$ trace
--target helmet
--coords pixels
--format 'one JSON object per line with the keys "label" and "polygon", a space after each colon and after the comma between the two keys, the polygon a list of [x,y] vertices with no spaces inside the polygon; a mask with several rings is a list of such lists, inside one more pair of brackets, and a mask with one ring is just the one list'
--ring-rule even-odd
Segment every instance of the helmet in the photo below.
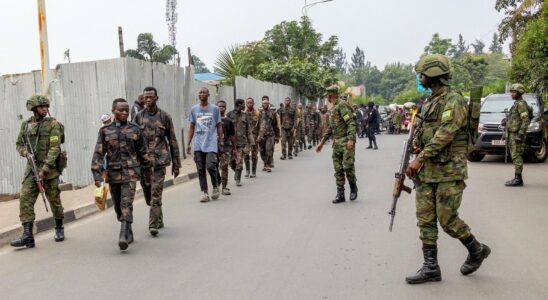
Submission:
{"label": "helmet", "polygon": [[510,91],[515,91],[519,93],[519,94],[523,94],[525,93],[525,89],[523,85],[518,83],[515,83],[514,85],[513,83],[510,89]]}
{"label": "helmet", "polygon": [[340,93],[339,88],[337,85],[333,85],[327,88],[326,89],[326,94],[334,94],[338,95]]}
{"label": "helmet", "polygon": [[438,54],[428,55],[421,58],[415,67],[415,72],[423,74],[428,77],[438,77],[443,75],[450,74],[449,59],[445,55]]}
{"label": "helmet", "polygon": [[38,94],[35,94],[28,99],[26,103],[26,107],[28,111],[32,111],[35,107],[44,106],[45,106],[49,107],[50,103],[48,98],[46,96]]}

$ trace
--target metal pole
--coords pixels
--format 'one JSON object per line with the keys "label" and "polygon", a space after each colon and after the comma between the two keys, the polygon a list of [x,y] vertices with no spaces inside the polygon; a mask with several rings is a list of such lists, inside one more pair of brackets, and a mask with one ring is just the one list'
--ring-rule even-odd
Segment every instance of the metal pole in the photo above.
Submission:
{"label": "metal pole", "polygon": [[121,26],[119,26],[118,29],[119,45],[120,53],[120,57],[125,57],[124,45],[123,36],[123,31]]}
{"label": "metal pole", "polygon": [[49,52],[47,30],[46,11],[45,4],[45,0],[37,0],[38,8],[38,21],[40,37],[40,44],[41,66],[41,73],[42,77],[41,88],[43,94],[47,93],[47,86],[49,83],[49,76],[48,71],[50,67],[49,60]]}

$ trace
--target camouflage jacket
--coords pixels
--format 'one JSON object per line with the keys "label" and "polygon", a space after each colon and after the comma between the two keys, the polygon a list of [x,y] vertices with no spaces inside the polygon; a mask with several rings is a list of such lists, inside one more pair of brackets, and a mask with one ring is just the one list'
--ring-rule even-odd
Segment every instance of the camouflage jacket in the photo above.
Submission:
{"label": "camouflage jacket", "polygon": [[[52,179],[59,176],[59,172],[57,168],[57,159],[61,151],[60,142],[61,144],[61,126],[53,117],[46,117],[37,123],[34,116],[22,122],[16,143],[16,148],[18,152],[22,157],[26,157],[30,150],[24,145],[27,141],[25,136],[27,135],[34,153],[36,163],[38,168],[44,170],[44,179]],[[31,173],[32,169],[28,161],[24,173],[25,178]]]}
{"label": "camouflage jacket", "polygon": [[519,98],[521,99],[516,100],[511,108],[509,112],[509,116],[507,121],[508,131],[511,133],[516,133],[525,136],[527,132],[528,127],[530,123],[530,119],[528,105],[523,98]]}
{"label": "camouflage jacket", "polygon": [[257,140],[261,140],[266,137],[273,137],[278,138],[280,137],[280,133],[277,122],[277,117],[275,112],[268,110],[270,111],[262,111],[259,116],[258,129],[259,134]]}
{"label": "camouflage jacket", "polygon": [[249,123],[252,128],[252,132],[255,139],[256,139],[259,133],[259,129],[258,125],[259,121],[259,116],[260,114],[258,110],[255,110],[251,111],[246,111],[246,113],[248,117]]}
{"label": "camouflage jacket", "polygon": [[166,112],[158,108],[158,112],[151,114],[149,110],[145,108],[135,116],[135,123],[140,127],[147,142],[148,143],[147,148],[153,160],[153,165],[156,167],[164,167],[172,163],[172,169],[179,169],[181,165],[179,149],[171,116]]}
{"label": "camouflage jacket", "polygon": [[330,114],[329,121],[327,128],[323,135],[322,139],[322,143],[333,137],[333,147],[339,145],[346,144],[348,140],[356,141],[356,123],[353,114],[353,109],[346,101],[336,100]]}
{"label": "camouflage jacket", "polygon": [[468,118],[468,106],[462,95],[452,91],[447,87],[443,87],[440,91],[430,96],[425,102],[421,112],[421,118],[417,125],[416,133],[413,141],[415,146],[421,150],[417,158],[424,165],[419,173],[420,182],[433,183],[463,180],[467,178],[467,166],[466,155],[468,144],[468,136],[467,132]]}
{"label": "camouflage jacket", "polygon": [[137,124],[129,122],[122,124],[117,121],[115,121],[109,125],[102,127],[99,131],[98,138],[91,164],[91,170],[95,181],[102,181],[102,172],[104,169],[104,161],[106,153],[106,181],[110,183],[119,183],[136,181],[141,178],[140,167],[151,168],[152,164],[147,149],[147,142],[141,130]]}
{"label": "camouflage jacket", "polygon": [[250,121],[246,113],[241,111],[233,110],[227,116],[232,119],[234,126],[236,138],[236,147],[240,148],[243,147],[251,146],[255,145],[252,129],[253,129],[250,123]]}
{"label": "camouflage jacket", "polygon": [[285,107],[279,109],[278,112],[280,117],[280,121],[281,129],[292,129],[297,128],[297,114],[295,108],[291,107],[292,106],[287,107],[283,106]]}

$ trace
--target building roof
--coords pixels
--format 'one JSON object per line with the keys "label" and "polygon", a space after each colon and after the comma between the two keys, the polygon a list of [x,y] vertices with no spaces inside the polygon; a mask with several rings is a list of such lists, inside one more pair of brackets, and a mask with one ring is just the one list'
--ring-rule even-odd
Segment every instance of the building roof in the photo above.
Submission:
{"label": "building roof", "polygon": [[195,80],[206,82],[219,81],[221,81],[225,79],[224,77],[218,74],[214,73],[195,73],[194,76]]}

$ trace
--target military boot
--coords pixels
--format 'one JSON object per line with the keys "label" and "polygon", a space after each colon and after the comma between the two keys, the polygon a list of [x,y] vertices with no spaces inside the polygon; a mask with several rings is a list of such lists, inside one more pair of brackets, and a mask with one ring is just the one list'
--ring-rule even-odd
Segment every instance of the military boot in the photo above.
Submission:
{"label": "military boot", "polygon": [[349,199],[352,201],[355,201],[353,200],[357,199],[358,193],[358,188],[356,182],[352,183],[350,183],[350,195]]}
{"label": "military boot", "polygon": [[281,160],[285,160],[287,156],[286,153],[286,151],[282,150],[282,156],[280,158]]}
{"label": "military boot", "polygon": [[246,172],[244,176],[245,178],[249,178],[250,176],[250,161],[248,160],[245,161],[245,166]]}
{"label": "military boot", "polygon": [[257,163],[252,163],[252,168],[250,178],[254,178],[256,177]]}
{"label": "military boot", "polygon": [[129,223],[126,221],[122,221],[121,224],[120,232],[119,237],[119,242],[118,244],[121,251],[126,250],[128,247],[128,227]]}
{"label": "military boot", "polygon": [[372,149],[373,147],[372,146],[372,142],[370,138],[369,142],[369,146],[365,148],[368,149]]}
{"label": "military boot", "polygon": [[373,141],[374,147],[373,148],[374,150],[378,150],[378,147],[376,141]]}
{"label": "military boot", "polygon": [[55,219],[55,223],[56,223],[54,239],[57,242],[63,241],[65,239],[63,223],[63,219]]}
{"label": "military boot", "polygon": [[33,235],[33,222],[23,223],[23,232],[22,237],[18,239],[11,242],[10,245],[13,247],[22,247],[33,248],[35,247],[35,243]]}
{"label": "military boot", "polygon": [[132,228],[132,224],[130,222],[128,225],[128,244],[129,244],[133,243],[134,239]]}
{"label": "military boot", "polygon": [[345,191],[344,186],[338,186],[337,189],[337,193],[335,199],[331,202],[335,204],[345,202]]}
{"label": "military boot", "polygon": [[242,170],[236,170],[235,174],[235,178],[236,186],[242,186],[241,182],[241,178]]}
{"label": "military boot", "polygon": [[511,180],[506,182],[505,185],[505,186],[512,187],[523,186],[524,182],[523,184],[522,176],[523,175],[519,174],[516,173],[514,178]]}
{"label": "military boot", "polygon": [[469,254],[466,260],[462,266],[460,270],[463,275],[468,275],[476,271],[481,265],[484,259],[488,257],[491,252],[490,248],[486,245],[478,242],[472,234],[470,237],[461,241],[468,250]]}
{"label": "military boot", "polygon": [[433,281],[441,281],[441,271],[437,261],[437,249],[434,245],[433,248],[429,248],[423,247],[423,251],[424,261],[422,268],[418,270],[416,274],[406,277],[406,282],[409,284],[419,284],[428,282]]}

